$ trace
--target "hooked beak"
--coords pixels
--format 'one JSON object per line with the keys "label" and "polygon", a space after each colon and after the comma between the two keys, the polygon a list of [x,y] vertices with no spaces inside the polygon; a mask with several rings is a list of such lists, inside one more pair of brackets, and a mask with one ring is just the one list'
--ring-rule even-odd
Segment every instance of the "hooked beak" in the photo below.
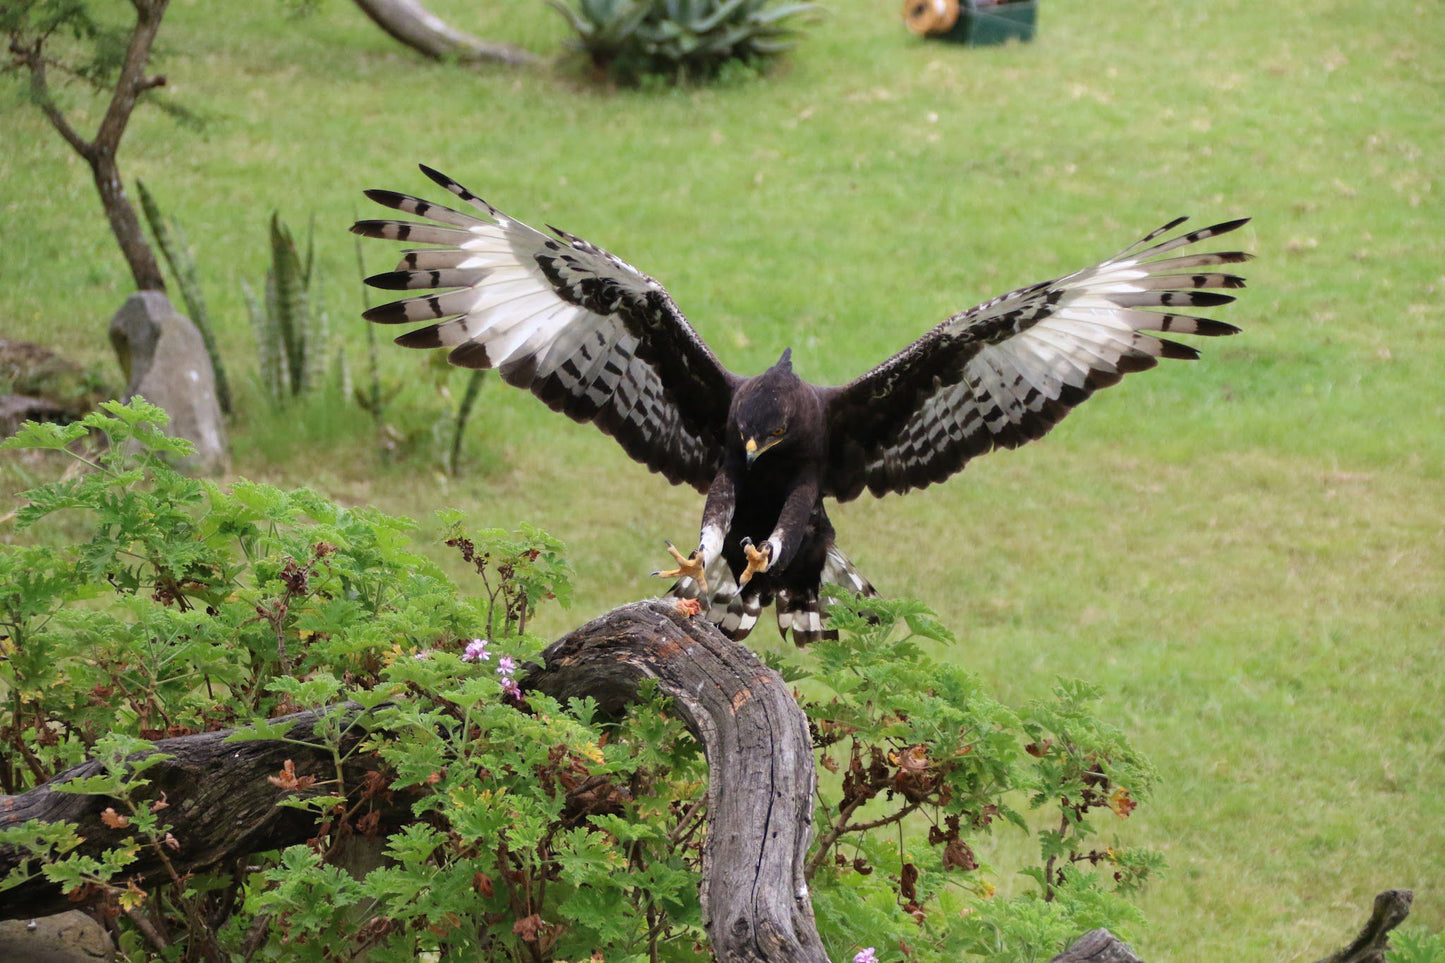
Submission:
{"label": "hooked beak", "polygon": [[745,449],[748,466],[750,466],[754,463],[758,456],[772,447],[782,440],[780,436],[766,440],[760,447],[755,438],[749,438],[745,444]]}

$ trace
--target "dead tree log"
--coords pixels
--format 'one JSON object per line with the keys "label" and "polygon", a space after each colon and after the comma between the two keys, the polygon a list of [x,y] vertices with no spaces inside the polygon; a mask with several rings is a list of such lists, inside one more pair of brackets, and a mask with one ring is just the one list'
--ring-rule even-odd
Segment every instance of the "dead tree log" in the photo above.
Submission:
{"label": "dead tree log", "polygon": [[[276,803],[290,793],[268,782],[289,760],[298,772],[324,774],[332,770],[331,750],[282,740],[226,741],[235,729],[158,740],[153,750],[173,757],[147,770],[151,782],[142,795],[149,802],[165,799],[167,826],[181,848],[167,857],[178,873],[199,872],[254,853],[302,842],[316,834],[316,822],[309,814]],[[33,819],[48,823],[72,822],[86,841],[79,850],[95,856],[118,840],[122,834],[106,826],[101,815],[109,807],[126,812],[120,802],[105,796],[68,793],[56,789],[67,781],[104,774],[104,765],[93,759],[60,774],[46,784],[16,796],[0,796],[0,828],[14,827]],[[77,908],[56,886],[38,875],[0,894],[0,920],[41,916]],[[308,743],[322,717],[339,714],[346,721],[356,713],[354,707],[340,706],[323,713],[305,712],[274,721],[291,723],[289,739]],[[167,880],[170,875],[159,853],[143,848],[129,870],[140,885]],[[369,755],[349,754],[344,772],[347,786],[361,786],[368,771],[376,768]],[[20,853],[0,846],[0,879],[24,863]],[[409,806],[399,801],[381,815],[383,822],[394,826],[411,817]],[[358,727],[343,738],[342,750],[350,750],[364,733]]]}
{"label": "dead tree log", "polygon": [[[713,953],[721,961],[828,961],[816,929],[804,876],[816,776],[806,719],[781,678],[745,649],[671,599],[623,606],[573,631],[549,647],[520,680],[522,687],[561,699],[590,695],[606,712],[622,713],[645,679],[655,680],[706,752],[710,772],[702,902]],[[182,847],[168,858],[178,873],[198,871],[314,837],[318,829],[309,813],[275,805],[285,792],[268,781],[289,759],[298,772],[326,773],[332,765],[331,751],[278,740],[226,741],[229,730],[162,740],[154,748],[174,757],[147,770],[151,799],[166,797],[171,831]],[[0,796],[0,829],[34,820],[75,823],[95,852],[115,838],[100,814],[116,800],[57,792],[56,785],[101,771],[93,760],[59,775],[49,783],[18,796]],[[1408,915],[1412,894],[1397,890],[1378,895],[1369,923],[1354,943],[1319,963],[1380,963],[1389,932]],[[0,919],[22,919],[76,908],[55,886],[37,877],[0,895]],[[1050,963],[1140,963],[1129,946],[1101,928],[1085,935]],[[344,723],[344,748],[363,737],[354,705],[288,716],[291,739],[305,742],[323,721]],[[141,883],[166,879],[169,871],[156,854],[144,853],[132,869]],[[384,828],[410,819],[409,800],[375,799]],[[374,763],[366,754],[347,755],[346,786],[361,786]],[[24,862],[20,853],[0,846],[0,879]]]}
{"label": "dead tree log", "polygon": [[1408,917],[1414,894],[1408,890],[1389,890],[1376,895],[1371,915],[1361,932],[1353,942],[1338,952],[1322,959],[1318,963],[1384,963],[1384,954],[1388,946],[1388,934]]}
{"label": "dead tree log", "polygon": [[1088,932],[1062,953],[1051,959],[1049,963],[1143,963],[1130,947],[1107,930],[1102,928]]}
{"label": "dead tree log", "polygon": [[493,61],[515,66],[536,63],[539,58],[524,49],[508,44],[482,40],[452,26],[430,12],[417,0],[354,0],[365,14],[395,40],[432,59],[453,59],[463,61]]}

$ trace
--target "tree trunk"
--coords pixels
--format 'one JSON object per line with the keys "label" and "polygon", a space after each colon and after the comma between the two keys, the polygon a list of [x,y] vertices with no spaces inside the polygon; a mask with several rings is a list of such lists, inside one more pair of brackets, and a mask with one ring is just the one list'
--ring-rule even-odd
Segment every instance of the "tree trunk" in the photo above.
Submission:
{"label": "tree trunk", "polygon": [[[691,617],[696,604],[658,599],[623,606],[573,631],[543,652],[543,666],[529,666],[520,684],[560,700],[587,695],[605,712],[623,712],[644,680],[653,679],[703,746],[710,769],[702,905],[713,953],[720,961],[826,961],[802,872],[812,831],[811,810],[816,775],[806,719],[780,677],[702,618]],[[177,873],[199,871],[253,852],[303,842],[317,833],[311,815],[275,804],[285,793],[267,781],[290,759],[297,773],[331,773],[331,752],[301,746],[323,717],[338,713],[350,720],[359,709],[344,705],[287,717],[291,739],[226,743],[229,730],[162,740],[154,748],[175,758],[147,769],[152,800],[165,795],[169,828],[182,847],[169,858]],[[0,796],[0,830],[28,821],[74,822],[87,841],[79,851],[95,853],[116,837],[100,816],[115,800],[54,791],[54,785],[99,772],[93,760],[57,776],[48,784],[16,796]],[[1320,963],[1381,963],[1388,933],[1409,914],[1410,892],[1391,891],[1378,895],[1370,921],[1354,943]],[[54,885],[35,877],[2,894],[0,919],[19,919],[76,908]],[[1131,949],[1104,929],[1086,934],[1050,963],[1140,963]],[[376,798],[383,831],[410,819],[409,800],[400,792],[390,804]],[[168,878],[158,858],[145,851],[132,869],[141,884]],[[347,755],[345,785],[359,787],[374,760],[360,753]],[[24,863],[18,852],[0,846],[0,879]],[[348,728],[342,747],[353,746],[363,733],[360,726]]]}
{"label": "tree trunk", "polygon": [[510,44],[483,41],[451,26],[430,12],[417,0],[354,0],[364,13],[394,39],[432,59],[455,59],[465,61],[495,61],[514,66],[526,65],[537,62],[537,56]]}
{"label": "tree trunk", "polygon": [[107,218],[136,284],[138,290],[167,291],[164,277],[149,242],[144,233],[135,209],[126,193],[116,160],[114,150],[106,147],[97,147],[84,157],[91,167],[94,180]]}
{"label": "tree trunk", "polygon": [[686,615],[697,605],[662,599],[620,607],[564,637],[544,651],[545,668],[530,674],[526,684],[560,700],[590,694],[604,710],[617,711],[635,696],[639,683],[650,677],[671,698],[689,730],[704,747],[709,766],[708,823],[703,862],[702,906],[713,953],[721,961],[827,961],[816,928],[804,875],[804,864],[812,834],[812,808],[816,774],[807,720],[779,675],[703,619]]}

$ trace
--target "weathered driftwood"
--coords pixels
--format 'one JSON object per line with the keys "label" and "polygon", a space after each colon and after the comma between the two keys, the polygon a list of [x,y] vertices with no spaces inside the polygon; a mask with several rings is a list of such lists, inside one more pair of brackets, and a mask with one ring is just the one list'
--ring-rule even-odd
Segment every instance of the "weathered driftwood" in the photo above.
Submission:
{"label": "weathered driftwood", "polygon": [[482,40],[452,26],[433,14],[417,0],[354,0],[370,19],[396,40],[432,59],[453,59],[461,61],[494,61],[514,66],[536,63],[539,58],[524,49],[509,44]]}
{"label": "weathered driftwood", "polygon": [[[781,678],[748,651],[670,599],[623,605],[555,642],[520,680],[524,688],[562,699],[590,695],[605,712],[621,713],[646,678],[656,681],[705,750],[710,770],[702,900],[714,953],[721,961],[826,961],[804,882],[803,864],[812,833],[811,808],[816,777],[806,720]],[[290,759],[296,772],[324,777],[332,770],[331,753],[276,739],[226,743],[227,731],[162,740],[155,748],[175,757],[148,770],[151,799],[165,798],[170,829],[182,847],[169,855],[170,869],[154,854],[144,853],[134,869],[143,882],[232,862],[251,853],[303,841],[317,834],[314,820],[304,812],[275,805],[286,792],[268,781]],[[74,822],[97,850],[116,837],[100,818],[113,799],[55,792],[55,784],[99,772],[99,764],[90,761],[56,777],[50,784],[17,796],[0,796],[0,829],[34,819]],[[1319,963],[1380,963],[1389,932],[1408,915],[1411,893],[1397,890],[1378,895],[1370,921],[1354,943]],[[75,908],[55,887],[37,878],[0,895],[0,919],[27,918]],[[1131,948],[1103,929],[1086,934],[1051,963],[1140,963]],[[345,722],[355,719],[356,707],[340,705],[324,712],[287,716],[292,739],[305,740],[325,716]],[[406,799],[374,798],[384,827],[395,825],[410,814]],[[365,753],[347,757],[346,785],[362,786],[373,763]],[[21,863],[18,853],[0,848],[0,878]],[[359,725],[347,730],[347,744],[362,737]]]}
{"label": "weathered driftwood", "polygon": [[[151,802],[165,800],[164,821],[181,848],[165,855],[177,873],[204,870],[252,853],[301,842],[316,834],[315,820],[300,810],[276,805],[288,792],[267,781],[291,761],[296,772],[324,779],[334,772],[330,751],[278,740],[225,742],[234,729],[159,740],[154,749],[174,757],[147,770],[145,777],[152,781],[142,795]],[[103,774],[104,766],[93,759],[60,774],[46,784],[16,796],[0,796],[0,828],[14,827],[35,818],[44,822],[73,822],[86,840],[79,851],[96,854],[128,834],[105,826],[101,814],[109,807],[124,815],[125,807],[110,797],[61,792],[54,788],[70,780]],[[16,919],[50,914],[76,908],[55,886],[38,875],[0,895],[0,919]],[[356,710],[342,705],[327,713],[305,712],[274,721],[290,723],[290,738],[308,742],[321,716],[335,714],[346,720]],[[169,879],[169,871],[159,854],[144,848],[129,871],[143,884]],[[347,786],[361,786],[374,761],[361,753],[350,756],[344,770]],[[0,879],[23,862],[18,852],[0,846]],[[382,815],[391,824],[410,815],[400,803],[392,803],[393,810]],[[349,749],[362,734],[359,729],[346,735],[342,748]]]}
{"label": "weathered driftwood", "polygon": [[702,619],[684,616],[675,601],[654,601],[621,607],[562,638],[544,652],[545,669],[530,676],[529,684],[559,699],[590,694],[605,709],[617,710],[633,697],[639,683],[650,677],[670,696],[690,731],[703,744],[709,765],[708,824],[704,855],[702,904],[714,954],[723,961],[827,961],[816,929],[804,879],[804,864],[812,833],[812,799],[816,778],[807,720],[779,675]]}
{"label": "weathered driftwood", "polygon": [[1129,946],[1107,930],[1100,928],[1087,933],[1062,953],[1051,959],[1050,963],[1142,963]]}

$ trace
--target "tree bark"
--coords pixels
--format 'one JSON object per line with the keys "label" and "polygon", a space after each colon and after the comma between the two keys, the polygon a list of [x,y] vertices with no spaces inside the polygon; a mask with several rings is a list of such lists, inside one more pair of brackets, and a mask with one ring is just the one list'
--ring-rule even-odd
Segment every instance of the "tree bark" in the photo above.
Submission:
{"label": "tree bark", "polygon": [[134,207],[126,194],[113,149],[98,149],[84,156],[90,167],[106,216],[133,277],[138,290],[167,291],[164,277],[150,245],[144,233]]}
{"label": "tree bark", "polygon": [[86,141],[75,129],[55,101],[49,85],[45,44],[50,34],[37,35],[27,43],[13,36],[9,52],[28,70],[32,96],[54,128],[91,169],[105,214],[139,290],[165,290],[164,278],[135,211],[125,193],[116,158],[132,112],[143,92],[166,83],[161,76],[146,77],[145,70],[169,0],[133,0],[137,17],[109,103],[93,139]]}
{"label": "tree bark", "polygon": [[812,800],[816,779],[808,722],[780,676],[760,662],[746,647],[729,640],[704,619],[686,615],[687,603],[659,600],[623,606],[564,637],[543,652],[546,667],[530,675],[526,684],[560,700],[590,694],[604,710],[617,711],[634,697],[639,683],[651,677],[670,696],[688,728],[703,746],[709,763],[708,826],[704,851],[702,901],[705,922],[715,956],[721,961],[827,961],[814,921],[803,868],[812,833]]}
{"label": "tree bark", "polygon": [[[573,631],[543,651],[543,666],[529,666],[519,681],[523,688],[561,699],[590,695],[604,712],[622,713],[645,679],[655,680],[705,751],[710,771],[702,898],[705,922],[715,957],[725,963],[787,960],[826,963],[804,879],[804,860],[812,834],[811,813],[816,774],[806,719],[779,675],[695,614],[695,604],[656,599],[620,607]],[[178,873],[202,870],[250,853],[301,842],[317,834],[309,814],[275,804],[285,793],[266,780],[291,760],[296,773],[326,780],[335,776],[330,751],[302,746],[325,717],[356,721],[358,708],[344,705],[287,717],[291,739],[226,743],[230,730],[162,740],[154,748],[175,757],[148,769],[150,799],[166,798],[169,829],[182,846],[169,860]],[[100,816],[115,800],[55,791],[64,781],[100,772],[93,760],[59,775],[49,783],[18,796],[0,796],[0,829],[32,820],[76,823],[86,840],[81,851],[98,852],[117,837]],[[1370,921],[1354,943],[1319,963],[1381,963],[1389,932],[1409,914],[1411,893],[1397,889],[1378,895]],[[26,918],[76,908],[55,886],[38,877],[0,895],[0,919]],[[1129,946],[1102,928],[1086,934],[1050,963],[1140,963]],[[374,797],[384,830],[410,819],[409,799]],[[145,851],[133,869],[142,884],[167,879],[167,870],[155,855]],[[348,789],[359,787],[374,764],[369,755],[349,755],[343,775]],[[24,862],[17,851],[0,847],[0,879]],[[344,749],[363,737],[363,726],[347,725]]]}
{"label": "tree bark", "polygon": [[513,66],[527,65],[539,61],[535,55],[513,45],[481,40],[451,26],[430,12],[417,0],[354,0],[370,19],[396,40],[432,59],[455,59],[465,61],[494,61]]}

